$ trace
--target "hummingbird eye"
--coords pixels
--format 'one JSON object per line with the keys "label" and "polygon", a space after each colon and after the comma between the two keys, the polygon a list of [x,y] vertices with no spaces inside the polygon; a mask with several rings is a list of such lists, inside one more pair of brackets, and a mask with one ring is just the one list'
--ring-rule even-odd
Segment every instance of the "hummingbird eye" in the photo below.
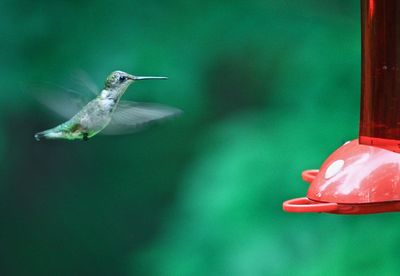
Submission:
{"label": "hummingbird eye", "polygon": [[126,77],[124,76],[120,76],[119,79],[120,82],[122,82],[126,80]]}

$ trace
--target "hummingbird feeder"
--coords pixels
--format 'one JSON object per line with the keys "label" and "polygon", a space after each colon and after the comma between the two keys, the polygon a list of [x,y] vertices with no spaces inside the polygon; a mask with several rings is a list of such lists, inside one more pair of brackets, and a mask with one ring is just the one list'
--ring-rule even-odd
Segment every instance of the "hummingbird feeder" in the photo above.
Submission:
{"label": "hummingbird feeder", "polygon": [[324,162],[319,170],[307,170],[302,173],[302,179],[310,184],[306,197],[288,200],[283,203],[283,209],[288,212],[321,212],[339,214],[363,214],[400,211],[400,0],[361,0],[362,42],[362,65],[360,122],[359,135],[358,139],[346,143],[330,155]]}

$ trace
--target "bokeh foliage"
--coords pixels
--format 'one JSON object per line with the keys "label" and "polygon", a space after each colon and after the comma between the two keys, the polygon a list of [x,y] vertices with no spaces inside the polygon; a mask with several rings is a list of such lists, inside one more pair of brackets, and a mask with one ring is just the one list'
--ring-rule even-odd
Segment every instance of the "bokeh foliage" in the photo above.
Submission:
{"label": "bokeh foliage", "polygon": [[[360,21],[358,1],[319,1],[315,0],[275,1],[258,0],[222,1],[98,1],[3,0],[0,4],[0,80],[2,87],[0,94],[0,218],[0,275],[396,275],[400,267],[396,254],[399,240],[397,214],[361,216],[339,216],[319,214],[288,214],[281,210],[281,201],[305,195],[307,187],[300,179],[302,169],[317,168],[328,155],[345,141],[356,138],[358,130],[360,76]],[[129,89],[125,99],[171,104],[184,110],[184,115],[178,119],[133,135],[109,137],[98,136],[86,143],[55,141],[37,143],[32,137],[35,132],[57,124],[60,120],[36,101],[35,88],[39,83],[69,85],[70,73],[78,69],[89,72],[99,86],[110,71],[120,69],[135,74],[168,75],[169,81],[140,83]]]}

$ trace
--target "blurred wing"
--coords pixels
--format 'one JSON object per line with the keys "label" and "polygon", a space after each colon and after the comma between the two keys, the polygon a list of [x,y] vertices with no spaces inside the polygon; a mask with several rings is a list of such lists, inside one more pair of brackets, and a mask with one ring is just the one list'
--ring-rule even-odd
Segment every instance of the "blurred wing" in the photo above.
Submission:
{"label": "blurred wing", "polygon": [[149,124],[177,116],[183,112],[175,108],[162,105],[145,103],[141,103],[125,101],[120,101],[118,106],[113,115],[112,119],[110,123],[101,133],[108,135],[114,135],[134,132]]}
{"label": "blurred wing", "polygon": [[89,92],[93,95],[90,96],[96,95],[97,96],[99,94],[100,90],[99,88],[92,79],[86,71],[82,70],[78,70],[74,72],[73,76],[73,80],[74,80],[78,90],[81,91]]}
{"label": "blurred wing", "polygon": [[50,110],[64,118],[69,119],[82,109],[93,97],[98,95],[99,90],[92,80],[90,78],[86,72],[80,70],[73,73],[72,80],[73,88],[67,88],[62,86],[50,85],[56,88],[51,89],[35,89],[39,92],[37,98],[39,102],[46,106]]}
{"label": "blurred wing", "polygon": [[39,102],[55,113],[67,119],[71,118],[73,116],[82,109],[87,102],[82,98],[76,95],[68,93],[62,93],[58,91],[53,92],[52,94],[50,91],[41,94],[37,97]]}

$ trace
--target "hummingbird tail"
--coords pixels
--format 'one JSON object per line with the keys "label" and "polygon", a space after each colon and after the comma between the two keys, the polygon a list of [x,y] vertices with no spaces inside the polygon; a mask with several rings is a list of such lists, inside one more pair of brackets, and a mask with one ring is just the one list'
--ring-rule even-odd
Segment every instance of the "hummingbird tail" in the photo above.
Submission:
{"label": "hummingbird tail", "polygon": [[52,129],[44,131],[34,134],[34,138],[38,141],[49,139],[58,139],[62,138],[62,136],[60,132],[57,132],[53,130],[55,129]]}
{"label": "hummingbird tail", "polygon": [[46,135],[42,132],[38,132],[40,133],[36,133],[34,136],[34,138],[38,141],[45,139]]}

